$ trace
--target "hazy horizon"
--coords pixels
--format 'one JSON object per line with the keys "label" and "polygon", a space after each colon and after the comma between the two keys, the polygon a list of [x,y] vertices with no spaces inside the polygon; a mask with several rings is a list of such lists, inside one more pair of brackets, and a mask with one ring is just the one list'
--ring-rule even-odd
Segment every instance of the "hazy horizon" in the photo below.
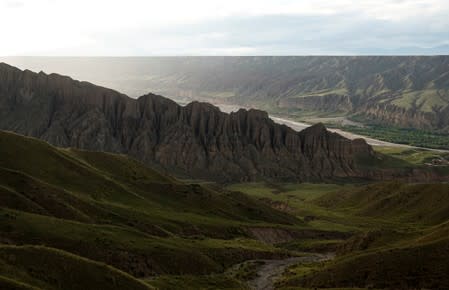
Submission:
{"label": "hazy horizon", "polygon": [[[162,79],[158,79],[162,75],[167,74],[172,76],[181,71],[189,71],[198,73],[204,69],[216,71],[217,69],[222,70],[233,66],[232,63],[236,62],[240,63],[239,58],[253,60],[259,58],[263,59],[270,58],[281,60],[287,58],[291,58],[295,61],[299,59],[330,57],[342,58],[373,57],[371,56],[352,56],[121,56],[117,57],[111,56],[26,56],[0,57],[0,61],[19,68],[23,70],[27,69],[36,72],[42,71],[48,74],[53,73],[69,76],[77,80],[90,82],[117,90],[132,97],[138,97],[151,91],[155,92],[154,87],[146,85],[151,81],[153,86],[158,84],[157,78],[161,84],[166,82]],[[445,55],[443,56],[377,56],[380,57],[394,58],[419,57],[429,58],[436,57],[449,57]],[[202,58],[208,59],[211,61],[194,61]],[[278,66],[272,65],[269,70],[275,69]],[[158,93],[166,94],[166,91],[155,91]],[[139,84],[136,88],[136,80]],[[154,79],[155,75],[159,77]]]}

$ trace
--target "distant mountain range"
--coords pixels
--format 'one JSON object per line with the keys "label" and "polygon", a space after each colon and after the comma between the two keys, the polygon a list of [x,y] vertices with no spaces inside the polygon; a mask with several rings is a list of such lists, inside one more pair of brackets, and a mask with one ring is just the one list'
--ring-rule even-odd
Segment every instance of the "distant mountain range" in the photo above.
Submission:
{"label": "distant mountain range", "polygon": [[268,57],[176,57],[132,58],[11,58],[10,62],[20,66],[66,73],[81,79],[89,80],[124,92],[132,96],[142,95],[150,91],[178,100],[185,101],[200,100],[215,103],[225,103],[260,108],[271,112],[294,110],[302,114],[315,115],[349,116],[365,122],[392,125],[399,127],[428,129],[449,132],[449,120],[446,116],[449,112],[449,56],[291,56]]}
{"label": "distant mountain range", "polygon": [[22,71],[6,64],[0,64],[0,129],[13,131],[26,135],[40,138],[60,147],[72,147],[91,150],[124,153],[154,167],[166,170],[179,176],[212,180],[223,182],[257,180],[261,179],[299,181],[318,181],[341,178],[364,178],[387,179],[394,177],[433,179],[433,173],[427,169],[424,175],[413,168],[401,168],[396,171],[387,164],[388,173],[381,170],[387,159],[377,153],[362,139],[350,140],[335,133],[329,133],[323,125],[318,124],[298,132],[286,126],[274,123],[266,112],[255,110],[243,110],[229,114],[221,112],[218,108],[206,103],[193,102],[185,106],[181,106],[166,98],[150,93],[135,100],[115,91],[55,74],[36,73],[29,71]]}

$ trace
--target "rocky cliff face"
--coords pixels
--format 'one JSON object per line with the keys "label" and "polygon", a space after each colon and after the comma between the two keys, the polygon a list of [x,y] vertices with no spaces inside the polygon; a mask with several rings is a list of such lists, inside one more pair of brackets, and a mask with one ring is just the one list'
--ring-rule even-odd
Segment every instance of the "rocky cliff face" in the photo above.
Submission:
{"label": "rocky cliff face", "polygon": [[362,140],[348,140],[337,134],[328,132],[323,125],[318,124],[298,133],[286,126],[275,124],[265,112],[256,110],[242,110],[229,114],[221,112],[218,108],[206,103],[193,102],[184,107],[166,98],[151,94],[132,99],[115,91],[55,74],[49,75],[20,70],[5,64],[0,64],[0,128],[43,139],[57,146],[124,153],[153,166],[159,166],[179,175],[223,181],[239,181],[260,179],[291,180],[320,180],[338,177],[360,177],[367,174],[359,170],[356,161],[357,157],[376,158],[370,146]]}

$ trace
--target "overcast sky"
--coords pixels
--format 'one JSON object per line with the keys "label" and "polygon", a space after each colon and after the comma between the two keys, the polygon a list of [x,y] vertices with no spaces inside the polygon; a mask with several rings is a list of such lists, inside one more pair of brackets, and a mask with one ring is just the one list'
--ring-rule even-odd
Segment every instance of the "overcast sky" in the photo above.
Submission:
{"label": "overcast sky", "polygon": [[449,54],[449,0],[208,0],[26,0],[0,0],[0,55],[6,55],[113,56],[177,55],[312,55],[329,54],[336,55],[359,54]]}

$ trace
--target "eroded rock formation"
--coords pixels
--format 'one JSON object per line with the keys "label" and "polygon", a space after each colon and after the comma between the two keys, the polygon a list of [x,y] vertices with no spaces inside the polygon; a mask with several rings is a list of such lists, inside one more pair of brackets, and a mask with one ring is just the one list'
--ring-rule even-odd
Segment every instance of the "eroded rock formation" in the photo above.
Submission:
{"label": "eroded rock formation", "polygon": [[337,134],[328,132],[320,123],[298,133],[286,126],[274,123],[265,112],[257,110],[241,110],[228,114],[221,112],[218,108],[206,103],[193,102],[183,107],[168,99],[157,95],[149,94],[134,100],[115,91],[55,74],[34,73],[30,71],[23,71],[5,64],[0,64],[0,128],[43,139],[57,146],[124,153],[153,166],[157,166],[179,175],[223,181],[240,181],[261,179],[290,180],[321,180],[339,177],[359,177],[365,174],[358,170],[357,157],[375,158],[372,148],[362,140],[348,140]]}

